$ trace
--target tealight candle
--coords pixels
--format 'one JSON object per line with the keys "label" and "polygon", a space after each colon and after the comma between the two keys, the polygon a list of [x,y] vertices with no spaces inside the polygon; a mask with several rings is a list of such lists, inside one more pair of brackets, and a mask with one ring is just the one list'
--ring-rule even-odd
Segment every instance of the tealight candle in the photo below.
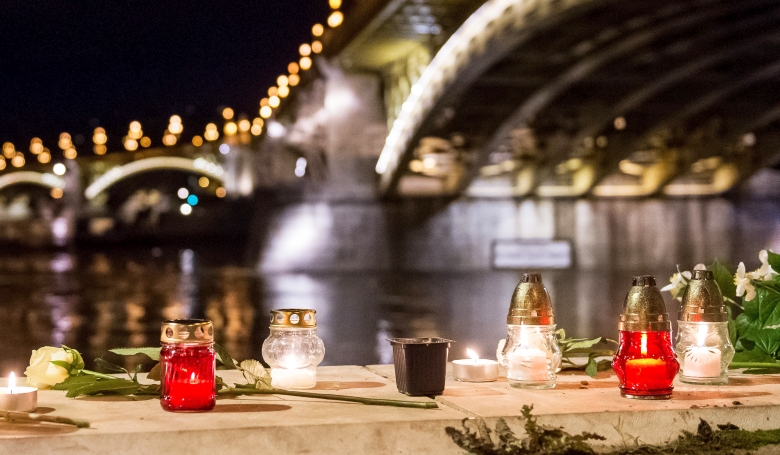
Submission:
{"label": "tealight candle", "polygon": [[272,386],[277,388],[286,389],[308,389],[316,386],[317,381],[316,368],[311,368],[291,369],[285,368],[271,368]]}
{"label": "tealight candle", "polygon": [[466,382],[487,382],[496,381],[498,377],[498,362],[487,359],[480,359],[477,353],[467,348],[467,353],[471,359],[453,360],[453,375],[456,380]]}
{"label": "tealight candle", "polygon": [[8,387],[0,388],[0,410],[5,411],[32,412],[37,409],[37,388],[31,387],[16,386],[16,378],[13,372],[11,373],[8,380]]}

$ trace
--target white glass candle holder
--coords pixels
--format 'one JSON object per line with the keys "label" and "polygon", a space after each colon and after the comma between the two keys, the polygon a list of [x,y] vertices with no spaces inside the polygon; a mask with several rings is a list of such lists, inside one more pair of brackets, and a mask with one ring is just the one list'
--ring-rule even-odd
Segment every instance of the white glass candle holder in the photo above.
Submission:
{"label": "white glass candle holder", "polygon": [[735,350],[729,339],[727,322],[694,322],[678,321],[678,331],[675,348],[680,364],[680,382],[695,384],[710,384],[715,385],[728,383],[728,367],[734,355]]}
{"label": "white glass candle holder", "polygon": [[508,325],[508,336],[499,360],[507,369],[507,376],[509,384],[513,387],[539,389],[554,388],[556,380],[556,372],[560,365],[561,353],[555,338],[555,324],[551,325]]}
{"label": "white glass candle holder", "polygon": [[271,317],[270,336],[263,342],[262,352],[263,358],[271,368],[272,386],[283,389],[309,389],[316,386],[317,379],[316,368],[323,359],[325,350],[323,342],[317,335],[316,327],[315,310],[306,310],[287,309],[271,311]]}

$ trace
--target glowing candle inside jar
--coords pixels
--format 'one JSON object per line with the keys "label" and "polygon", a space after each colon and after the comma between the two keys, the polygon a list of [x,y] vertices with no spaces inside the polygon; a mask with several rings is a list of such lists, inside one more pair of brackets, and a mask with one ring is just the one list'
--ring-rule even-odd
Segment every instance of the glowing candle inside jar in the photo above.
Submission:
{"label": "glowing candle inside jar", "polygon": [[470,349],[466,349],[470,359],[458,360],[453,361],[453,375],[456,380],[470,382],[488,382],[497,380],[498,376],[498,362],[493,360],[484,359],[480,359],[478,354]]}
{"label": "glowing candle inside jar", "polygon": [[697,345],[689,348],[684,354],[683,376],[705,378],[719,377],[721,374],[721,362],[722,352],[716,347],[707,347],[706,344],[707,331],[708,329],[706,325],[700,325],[697,334]]}
{"label": "glowing candle inside jar", "polygon": [[508,376],[510,379],[523,381],[547,381],[550,377],[547,355],[544,351],[529,345],[528,335],[525,327],[521,327],[521,337],[520,346],[511,351],[508,357]]}
{"label": "glowing candle inside jar", "polygon": [[0,388],[0,410],[7,411],[11,411],[32,412],[36,410],[37,406],[37,389],[33,387],[29,387],[17,386],[15,374],[11,373],[8,379],[8,386],[4,388]]}
{"label": "glowing candle inside jar", "polygon": [[[646,390],[663,389],[669,387],[669,382],[666,377],[667,375],[667,368],[665,360],[650,358],[640,358],[626,361],[625,371],[626,377],[625,382],[634,386]],[[641,333],[640,350],[642,356],[646,356],[648,352],[647,345],[647,333]]]}
{"label": "glowing candle inside jar", "polygon": [[316,368],[313,367],[309,368],[292,369],[284,368],[271,368],[272,386],[277,388],[286,389],[309,389],[315,387],[317,382],[316,373]]}

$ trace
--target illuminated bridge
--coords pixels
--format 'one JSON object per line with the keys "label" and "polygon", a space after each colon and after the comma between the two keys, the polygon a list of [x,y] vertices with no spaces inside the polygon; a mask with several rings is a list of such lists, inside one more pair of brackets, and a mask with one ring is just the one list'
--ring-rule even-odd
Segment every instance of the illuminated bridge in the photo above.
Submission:
{"label": "illuminated bridge", "polygon": [[[361,156],[374,156],[378,194],[399,196],[552,197],[701,196],[723,194],[748,181],[761,168],[776,166],[780,94],[776,89],[780,71],[780,9],[773,1],[697,1],[627,2],[607,0],[395,0],[358,2],[345,12],[345,27],[324,42],[330,67],[320,71],[326,83],[324,102],[328,122],[334,123],[350,109],[367,113],[375,106]],[[302,138],[316,120],[309,107],[281,112],[280,119],[291,124],[297,143],[316,143],[316,137]],[[367,89],[378,99],[371,101]]]}

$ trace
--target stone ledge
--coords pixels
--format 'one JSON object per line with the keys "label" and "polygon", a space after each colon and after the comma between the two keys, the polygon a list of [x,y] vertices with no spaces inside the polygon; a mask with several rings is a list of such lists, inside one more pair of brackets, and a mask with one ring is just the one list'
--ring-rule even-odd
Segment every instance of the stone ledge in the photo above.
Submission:
{"label": "stone ledge", "polygon": [[[523,422],[518,416],[523,405],[532,403],[540,424],[563,427],[571,433],[586,431],[596,432],[608,437],[607,444],[618,444],[636,437],[647,443],[660,443],[676,437],[683,428],[694,432],[701,417],[712,423],[732,423],[749,430],[780,428],[780,376],[760,376],[733,375],[731,385],[716,387],[694,387],[677,383],[673,399],[666,401],[639,401],[620,398],[614,375],[602,374],[597,380],[578,374],[562,374],[556,389],[531,391],[510,388],[505,379],[490,383],[462,383],[448,379],[446,392],[436,399],[442,409],[428,410],[369,406],[285,396],[260,396],[220,399],[214,412],[194,414],[175,414],[162,411],[157,399],[130,399],[118,397],[66,399],[63,392],[40,391],[41,412],[87,419],[94,425],[90,429],[78,430],[70,427],[0,423],[0,453],[48,454],[69,455],[100,454],[177,453],[219,455],[242,454],[259,451],[277,454],[411,454],[454,455],[462,453],[443,431],[448,426],[459,427],[465,417],[493,428],[498,418],[502,418],[521,435]],[[401,395],[396,390],[392,365],[320,367],[317,391],[379,398],[425,400]],[[224,371],[219,374],[229,382],[243,381],[236,371]]]}

